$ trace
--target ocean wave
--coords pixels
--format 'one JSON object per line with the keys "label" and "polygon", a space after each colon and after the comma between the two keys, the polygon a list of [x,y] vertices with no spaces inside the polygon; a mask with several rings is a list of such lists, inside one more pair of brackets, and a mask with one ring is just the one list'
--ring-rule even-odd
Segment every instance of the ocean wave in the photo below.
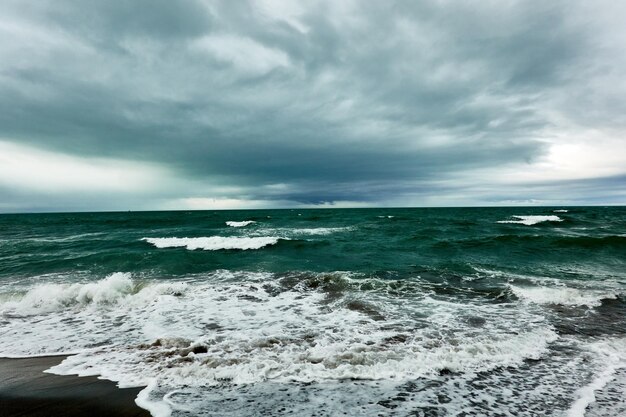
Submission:
{"label": "ocean wave", "polygon": [[552,211],[555,213],[566,213],[570,210],[564,209],[557,209]]}
{"label": "ocean wave", "polygon": [[270,234],[295,237],[302,236],[324,236],[354,230],[354,227],[320,227],[318,228],[263,228],[249,231],[247,236],[258,236]]}
{"label": "ocean wave", "polygon": [[0,305],[0,314],[14,316],[21,316],[48,313],[69,309],[79,306],[109,306],[124,303],[148,302],[158,296],[165,294],[179,294],[184,290],[185,284],[168,283],[156,285],[144,288],[132,281],[129,273],[116,272],[99,281],[84,283],[65,283],[61,284],[49,283],[40,284],[24,293],[5,295],[5,299]]}
{"label": "ocean wave", "polygon": [[523,215],[525,216],[518,215],[514,215],[510,217],[512,217],[518,220],[501,220],[496,223],[502,223],[521,224],[529,226],[537,224],[543,222],[560,222],[564,220],[555,215]]}
{"label": "ocean wave", "polygon": [[547,304],[569,306],[579,306],[596,307],[601,305],[603,300],[610,299],[616,299],[618,295],[614,292],[605,290],[581,289],[566,287],[523,287],[512,285],[508,285],[515,296],[525,301],[537,304]]}
{"label": "ocean wave", "polygon": [[626,236],[617,235],[599,236],[571,235],[553,235],[549,236],[543,235],[522,235],[508,234],[502,235],[485,236],[478,238],[467,238],[456,240],[451,239],[435,242],[435,247],[463,247],[472,248],[484,246],[485,247],[496,247],[504,244],[509,245],[524,245],[530,250],[543,251],[547,248],[553,249],[568,248],[587,248],[591,249],[610,248],[621,248],[626,247]]}
{"label": "ocean wave", "polygon": [[[195,384],[217,384],[226,380],[236,383],[263,381],[268,379],[310,381],[330,379],[403,379],[436,374],[443,369],[459,372],[520,364],[525,358],[538,358],[556,335],[551,329],[532,319],[518,329],[516,336],[511,336],[509,326],[503,326],[502,317],[518,313],[497,305],[479,307],[470,303],[445,301],[417,295],[411,308],[394,301],[396,297],[380,291],[371,291],[361,300],[349,289],[360,281],[340,272],[331,274],[314,274],[304,280],[296,274],[283,277],[252,275],[250,282],[196,281],[163,284],[155,282],[135,283],[128,274],[117,273],[97,282],[81,284],[39,285],[1,309],[13,313],[22,313],[22,320],[29,320],[33,333],[24,334],[24,321],[12,323],[0,339],[0,352],[37,349],[42,343],[25,343],[17,335],[45,338],[48,352],[62,351],[71,346],[73,351],[107,342],[124,348],[90,350],[84,359],[91,363],[88,372],[99,371],[98,364],[91,362],[91,357],[123,357],[138,366],[135,378],[169,375],[173,366],[179,378],[188,373],[196,373],[188,382]],[[488,318],[480,334],[467,327],[465,317],[478,314]],[[437,328],[436,332],[413,321],[417,311]],[[23,313],[49,314],[34,319]]]}
{"label": "ocean wave", "polygon": [[245,221],[226,221],[225,224],[231,227],[244,227],[257,222],[251,220],[247,220]]}
{"label": "ocean wave", "polygon": [[[439,381],[450,376],[468,382],[478,373],[499,369],[522,369],[528,359],[539,360],[549,355],[549,347],[560,339],[549,323],[523,304],[514,310],[508,304],[479,304],[451,297],[443,298],[420,291],[399,291],[396,284],[343,272],[274,274],[218,271],[210,275],[163,284],[156,281],[133,281],[128,274],[118,274],[93,283],[85,302],[79,302],[78,292],[89,283],[76,288],[62,287],[73,295],[60,298],[74,300],[55,311],[35,316],[5,316],[0,341],[0,355],[18,355],[78,352],[50,370],[59,374],[97,375],[118,382],[120,386],[149,386],[141,395],[141,404],[166,410],[170,399],[174,413],[185,406],[195,415],[201,415],[212,395],[234,394],[241,386],[253,390],[269,387],[275,395],[277,386],[305,390],[309,382],[322,396],[332,392],[336,383],[359,390],[382,386],[393,387],[415,381]],[[173,399],[183,389],[189,395],[178,402]],[[382,410],[375,405],[366,414],[378,415]],[[46,287],[35,286],[28,292],[35,293]],[[301,404],[287,399],[280,404]],[[298,414],[311,415],[312,408]],[[383,382],[377,385],[369,384],[374,380]],[[387,397],[378,392],[378,400]]]}
{"label": "ocean wave", "polygon": [[272,236],[252,237],[233,237],[211,236],[210,237],[182,238],[175,237],[165,238],[143,238],[141,239],[153,245],[158,248],[169,248],[184,247],[189,250],[195,250],[199,249],[212,251],[221,250],[253,250],[260,249],[267,246],[275,245],[280,240],[289,240],[289,238]]}
{"label": "ocean wave", "polygon": [[62,243],[78,241],[83,240],[86,238],[92,238],[98,236],[105,236],[106,234],[102,232],[93,232],[91,233],[85,233],[66,236],[52,237],[34,237],[20,240],[20,242],[50,243]]}
{"label": "ocean wave", "polygon": [[626,246],[626,235],[606,235],[604,236],[572,236],[554,237],[550,239],[559,247],[576,247],[595,248],[622,247]]}

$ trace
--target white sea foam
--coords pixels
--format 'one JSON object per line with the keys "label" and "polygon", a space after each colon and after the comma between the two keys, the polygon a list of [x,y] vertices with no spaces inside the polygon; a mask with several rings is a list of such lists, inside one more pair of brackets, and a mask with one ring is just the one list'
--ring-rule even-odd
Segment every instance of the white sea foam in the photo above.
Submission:
{"label": "white sea foam", "polygon": [[163,294],[179,293],[184,290],[186,284],[174,283],[167,283],[145,287],[133,283],[130,274],[117,272],[99,281],[83,283],[44,283],[36,286],[24,293],[5,294],[3,302],[0,302],[0,314],[15,316],[23,316],[41,314],[77,308],[82,308],[90,305],[94,308],[103,307],[108,307],[123,303],[135,304],[150,301]]}
{"label": "white sea foam", "polygon": [[[402,329],[381,329],[379,323],[361,311],[339,305],[331,310],[324,308],[324,294],[317,292],[303,294],[299,291],[287,291],[274,295],[256,286],[229,285],[217,287],[198,285],[182,299],[168,299],[154,312],[146,316],[158,319],[149,328],[149,336],[146,341],[161,340],[157,346],[132,351],[108,348],[69,358],[62,364],[54,368],[54,372],[84,375],[99,374],[128,386],[145,384],[148,379],[158,377],[169,386],[216,386],[228,381],[234,384],[260,383],[269,380],[280,382],[298,381],[305,382],[344,379],[382,380],[389,379],[406,379],[437,374],[442,368],[460,372],[486,370],[501,366],[516,366],[525,359],[541,357],[548,344],[558,337],[548,328],[531,326],[513,337],[509,332],[473,335],[462,332],[434,340],[430,330],[408,336],[403,343],[388,342]],[[475,308],[428,299],[422,308],[437,309],[430,317],[439,330],[457,328],[461,323],[450,314],[460,315],[459,307],[468,314]],[[391,307],[382,312],[391,316],[391,323],[398,323],[400,309]],[[189,346],[207,346],[205,353],[193,354],[182,353]],[[216,329],[207,333],[192,331],[214,322]]]}
{"label": "white sea foam", "polygon": [[[385,341],[401,332],[414,307],[404,309],[404,303],[380,304],[382,294],[374,293],[355,307],[345,301],[329,307],[323,291],[310,291],[298,285],[281,290],[280,284],[271,280],[247,283],[177,283],[175,289],[155,283],[139,285],[128,281],[127,274],[115,274],[125,285],[111,289],[112,278],[75,288],[62,286],[58,290],[71,293],[71,297],[52,294],[50,300],[71,298],[75,301],[32,323],[38,338],[44,336],[50,353],[70,347],[72,351],[109,340],[112,346],[69,360],[74,372],[80,368],[78,362],[94,365],[84,367],[84,372],[102,372],[101,364],[97,366],[90,358],[106,359],[111,371],[118,368],[109,362],[113,356],[123,359],[119,366],[134,375],[125,383],[146,383],[145,378],[161,376],[163,372],[191,383],[216,384],[225,379],[238,383],[261,381],[269,379],[312,381],[323,379],[359,378],[364,379],[404,378],[430,374],[443,367],[457,370],[482,369],[504,364],[512,365],[527,357],[537,357],[556,336],[550,329],[530,325],[514,338],[493,328],[494,334],[451,334],[433,344],[432,335],[416,333],[409,325],[404,343],[394,344]],[[430,312],[430,319],[440,329],[464,328],[461,318],[478,307],[423,298],[414,308]],[[164,343],[144,351],[127,349],[134,344],[151,342],[160,338],[179,338],[183,345],[201,344],[209,347],[208,353],[195,355],[203,359],[177,365],[177,369],[167,368],[168,356],[159,357],[161,351],[171,351],[173,345]],[[25,343],[15,335],[24,331],[23,322],[8,328],[0,343],[2,353],[26,353],[41,343]],[[13,313],[25,306],[40,308],[40,300],[33,301],[32,294],[39,294],[42,287],[36,287],[16,301],[1,305],[3,311]],[[78,294],[91,290],[90,302],[81,302]],[[387,326],[380,327],[379,316],[388,318]],[[506,312],[495,305],[494,318]],[[66,339],[69,335],[77,336],[55,344],[54,339]],[[148,359],[155,355],[158,361],[150,365]],[[95,294],[114,293],[98,298]]]}
{"label": "white sea foam", "polygon": [[10,310],[22,314],[35,314],[55,311],[66,308],[75,304],[85,304],[94,303],[98,304],[113,303],[132,292],[133,285],[129,274],[121,273],[116,273],[99,282],[80,284],[60,284],[48,283],[39,285],[29,291],[21,297],[13,297],[1,305],[4,310]]}
{"label": "white sea foam", "polygon": [[[313,395],[327,405],[326,414],[333,415],[349,411],[351,407],[363,407],[363,415],[385,414],[385,407],[367,401],[395,397],[405,383],[426,383],[425,388],[412,395],[400,407],[418,406],[444,390],[451,399],[444,408],[454,415],[471,406],[464,398],[477,371],[494,378],[495,393],[481,393],[491,405],[503,388],[497,378],[509,378],[507,369],[523,370],[526,359],[548,359],[550,345],[561,341],[548,322],[531,304],[487,303],[437,296],[419,281],[406,282],[360,278],[346,273],[277,275],[268,273],[219,272],[168,283],[156,281],[133,281],[128,274],[116,274],[98,282],[79,284],[57,284],[73,295],[60,298],[74,300],[53,311],[40,308],[38,316],[20,315],[29,306],[38,309],[43,303],[31,301],[47,284],[40,284],[0,306],[4,329],[0,334],[0,355],[25,355],[76,352],[50,371],[61,374],[96,375],[118,382],[122,387],[147,385],[136,401],[155,416],[188,415],[251,415],[266,406],[264,414],[272,414],[273,406],[287,407],[293,414],[306,415],[319,411],[320,403],[305,399]],[[427,385],[438,380],[440,371],[454,372],[450,387]],[[578,375],[559,361],[558,366],[544,370],[547,385],[559,370]],[[237,404],[223,404],[230,397],[242,398]],[[479,326],[467,324],[471,317],[478,319]],[[408,285],[412,291],[398,291],[399,285]],[[310,389],[293,382],[313,383]],[[276,397],[286,392],[293,397]],[[89,297],[77,297],[81,290]],[[51,300],[59,298],[50,291]]]}
{"label": "white sea foam", "polygon": [[599,372],[589,384],[577,390],[576,394],[577,398],[568,411],[567,417],[584,417],[589,406],[596,401],[596,391],[602,389],[614,378],[615,374],[618,369],[626,368],[626,339],[622,338],[617,340],[609,341],[602,341],[593,343],[588,347],[601,361],[604,365],[603,369]]}
{"label": "white sea foam", "polygon": [[161,399],[155,400],[150,398],[150,394],[157,389],[158,385],[157,379],[153,378],[148,383],[144,389],[140,391],[135,401],[138,406],[147,410],[148,410],[153,417],[167,417],[171,416],[172,410],[170,406],[165,399]]}
{"label": "white sea foam", "polygon": [[248,221],[226,221],[225,224],[231,227],[244,227],[254,223],[256,223],[257,222],[250,220],[246,220]]}
{"label": "white sea foam", "polygon": [[233,237],[211,236],[210,237],[182,238],[175,237],[165,238],[143,238],[142,240],[146,241],[158,248],[169,248],[184,247],[190,250],[195,250],[199,249],[212,251],[219,250],[251,250],[260,249],[267,246],[274,245],[280,240],[289,240],[288,238],[273,236],[249,237]]}
{"label": "white sea foam", "polygon": [[305,235],[327,235],[335,233],[340,232],[351,230],[351,227],[331,227],[327,228],[309,228],[291,229],[289,232],[296,235],[302,234]]}
{"label": "white sea foam", "polygon": [[555,213],[566,213],[569,211],[566,209],[557,209],[552,211]]}
{"label": "white sea foam", "polygon": [[512,285],[509,286],[513,293],[519,298],[526,301],[538,304],[550,304],[570,306],[581,306],[596,307],[601,305],[603,299],[613,299],[617,298],[617,293],[604,290],[582,289],[567,287],[523,287]]}
{"label": "white sea foam", "polygon": [[553,222],[560,222],[563,220],[555,215],[529,215],[521,216],[516,215],[510,216],[517,220],[501,220],[496,223],[502,223],[523,224],[529,226],[548,221]]}
{"label": "white sea foam", "polygon": [[283,236],[290,236],[296,238],[302,236],[322,236],[354,230],[354,227],[321,227],[317,228],[264,228],[248,232],[250,236],[255,236],[265,234],[273,234]]}

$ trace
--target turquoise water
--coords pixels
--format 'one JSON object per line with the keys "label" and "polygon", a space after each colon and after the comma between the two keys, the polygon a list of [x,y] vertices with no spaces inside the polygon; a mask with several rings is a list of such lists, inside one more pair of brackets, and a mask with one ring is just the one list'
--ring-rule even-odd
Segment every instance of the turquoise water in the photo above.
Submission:
{"label": "turquoise water", "polygon": [[53,371],[60,373],[98,374],[127,385],[149,385],[139,401],[155,415],[380,415],[617,415],[624,410],[624,367],[626,363],[626,207],[508,208],[350,209],[38,214],[0,215],[0,229],[0,355],[19,356],[65,352],[78,353]]}
{"label": "turquoise water", "polygon": [[[524,274],[553,276],[557,278],[598,279],[624,276],[626,261],[626,209],[619,207],[604,208],[570,208],[567,213],[553,213],[554,209],[536,208],[437,208],[433,209],[291,210],[50,214],[8,215],[0,216],[0,277],[28,276],[52,273],[83,273],[103,276],[120,270],[158,277],[179,276],[221,269],[281,272],[300,270],[317,271],[352,271],[375,275],[390,273],[404,275],[426,272],[458,276],[475,273],[476,268],[490,268]],[[190,251],[178,250],[158,251],[140,239],[146,237],[200,237],[204,236],[281,237],[280,241],[259,251]],[[529,226],[497,221],[516,220],[512,215],[558,216],[562,221],[546,221]],[[244,227],[227,227],[225,221],[251,220],[257,222]]]}

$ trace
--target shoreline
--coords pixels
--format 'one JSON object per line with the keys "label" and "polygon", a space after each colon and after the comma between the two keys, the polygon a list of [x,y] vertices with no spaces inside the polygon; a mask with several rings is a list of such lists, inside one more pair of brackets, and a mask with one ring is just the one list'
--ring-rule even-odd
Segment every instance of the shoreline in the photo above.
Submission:
{"label": "shoreline", "polygon": [[64,360],[68,355],[62,356],[47,356],[23,358],[0,358],[0,414],[4,417],[51,417],[55,416],[76,417],[118,416],[123,417],[150,417],[150,413],[136,404],[135,400],[143,387],[135,388],[118,388],[116,383],[93,376],[81,377],[72,375],[62,376],[43,372]]}

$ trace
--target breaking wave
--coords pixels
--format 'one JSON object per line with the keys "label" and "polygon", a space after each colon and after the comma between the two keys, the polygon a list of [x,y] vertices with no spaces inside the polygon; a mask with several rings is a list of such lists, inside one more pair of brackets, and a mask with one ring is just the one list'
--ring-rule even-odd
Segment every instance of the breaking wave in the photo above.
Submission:
{"label": "breaking wave", "polygon": [[141,239],[159,248],[169,248],[184,247],[189,250],[195,250],[199,249],[212,251],[221,250],[253,250],[260,249],[267,246],[275,245],[280,240],[289,240],[288,238],[272,236],[254,237],[233,237],[211,236],[210,237],[182,238],[175,237],[165,238],[143,238]]}
{"label": "breaking wave", "polygon": [[[314,395],[327,399],[331,408],[337,397],[363,408],[363,415],[385,414],[387,397],[418,406],[428,396],[440,393],[461,398],[479,373],[495,380],[488,386],[497,388],[514,380],[532,364],[548,365],[552,344],[564,343],[552,326],[530,305],[521,302],[514,310],[509,303],[486,303],[428,290],[425,282],[371,278],[344,272],[323,273],[297,272],[283,274],[223,271],[164,283],[156,281],[134,281],[128,273],[115,273],[97,282],[77,284],[39,284],[0,305],[6,324],[0,337],[0,354],[16,356],[76,352],[50,371],[59,374],[96,375],[118,382],[121,387],[148,386],[139,396],[140,404],[157,416],[184,415],[186,410],[195,415],[253,415],[256,407],[285,406],[296,415],[310,415],[316,406],[299,398]],[[577,376],[560,362],[546,369],[544,385],[549,387],[550,377],[561,371]],[[468,403],[457,400],[447,406],[454,415]],[[223,398],[240,397],[238,404],[222,404]],[[326,410],[328,415],[343,414],[343,406]],[[488,397],[496,400],[498,393],[487,392]],[[368,402],[368,398],[384,399],[374,404]],[[544,371],[535,369],[539,379]]]}
{"label": "breaking wave", "polygon": [[601,305],[603,300],[608,299],[616,299],[618,295],[614,292],[610,292],[605,290],[581,289],[566,287],[524,287],[509,285],[509,287],[515,296],[525,301],[540,304],[548,304],[568,306],[579,306],[596,307]]}
{"label": "breaking wave", "polygon": [[263,234],[274,234],[282,236],[290,236],[296,238],[302,236],[325,236],[337,233],[350,231],[354,229],[353,227],[321,227],[317,228],[265,228],[249,231],[248,236],[259,236]]}
{"label": "breaking wave", "polygon": [[231,227],[244,227],[257,222],[251,220],[247,220],[245,221],[226,221],[225,224]]}
{"label": "breaking wave", "polygon": [[[550,327],[526,318],[524,312],[513,312],[497,304],[487,308],[461,302],[442,301],[421,295],[407,294],[415,308],[408,309],[374,286],[356,299],[353,289],[369,283],[342,273],[324,274],[295,274],[279,277],[272,274],[250,274],[247,282],[219,272],[205,280],[164,284],[153,282],[136,283],[125,273],[117,273],[97,282],[82,284],[39,285],[13,300],[0,305],[1,309],[12,317],[19,313],[32,327],[33,333],[24,335],[22,322],[13,323],[0,340],[0,352],[16,354],[34,353],[42,346],[34,340],[24,343],[24,338],[46,338],[46,353],[87,350],[87,354],[69,358],[56,370],[64,373],[99,374],[128,386],[148,384],[150,378],[158,378],[170,385],[219,385],[227,381],[237,384],[274,380],[306,382],[349,379],[375,380],[386,379],[401,380],[447,372],[481,371],[503,366],[516,366],[528,358],[538,359],[558,336]],[[479,313],[489,319],[481,333],[467,327],[466,317]],[[524,322],[512,336],[502,317],[512,313]],[[424,326],[412,316],[418,310],[436,330]],[[111,348],[88,349],[106,342]],[[29,318],[33,314],[51,314]]]}
{"label": "breaking wave", "polygon": [[133,304],[150,301],[163,294],[171,294],[180,295],[185,288],[185,284],[175,283],[159,284],[145,287],[132,281],[129,273],[116,272],[99,281],[84,283],[48,283],[40,284],[23,293],[16,293],[5,296],[6,300],[0,303],[0,314],[12,316],[23,316],[48,313],[79,307],[85,307],[89,306],[102,307],[126,303]]}
{"label": "breaking wave", "polygon": [[561,218],[555,215],[529,215],[521,216],[515,215],[511,216],[517,220],[501,220],[496,223],[504,223],[521,224],[529,226],[537,224],[543,222],[561,222],[562,220]]}

